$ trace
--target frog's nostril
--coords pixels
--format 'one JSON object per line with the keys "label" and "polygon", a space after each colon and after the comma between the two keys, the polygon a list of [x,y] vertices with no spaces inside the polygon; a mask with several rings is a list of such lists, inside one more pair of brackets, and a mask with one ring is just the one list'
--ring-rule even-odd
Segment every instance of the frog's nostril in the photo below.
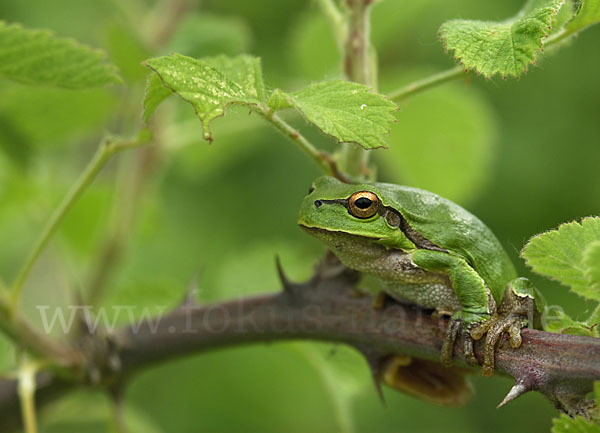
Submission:
{"label": "frog's nostril", "polygon": [[317,200],[314,203],[315,207],[319,208],[323,203],[321,202],[323,201]]}

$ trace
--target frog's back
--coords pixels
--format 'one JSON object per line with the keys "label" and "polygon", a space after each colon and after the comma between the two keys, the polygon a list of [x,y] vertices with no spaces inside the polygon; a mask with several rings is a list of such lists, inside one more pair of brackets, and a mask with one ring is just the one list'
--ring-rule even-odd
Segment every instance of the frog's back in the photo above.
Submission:
{"label": "frog's back", "polygon": [[484,278],[494,297],[498,301],[502,298],[506,284],[516,276],[516,272],[511,261],[499,241],[489,228],[478,218],[458,205],[434,193],[420,189],[392,184],[376,183],[376,187],[381,193],[383,204],[397,209],[404,217],[410,226],[428,240],[438,246],[459,255],[469,262],[474,269]]}

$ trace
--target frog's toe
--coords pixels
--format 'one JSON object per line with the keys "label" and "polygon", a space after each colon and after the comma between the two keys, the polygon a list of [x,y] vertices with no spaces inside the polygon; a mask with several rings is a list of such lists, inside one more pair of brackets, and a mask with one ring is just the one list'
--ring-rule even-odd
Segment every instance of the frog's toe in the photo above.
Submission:
{"label": "frog's toe", "polygon": [[461,327],[461,320],[454,317],[450,319],[441,351],[441,355],[440,360],[443,365],[447,367],[452,366],[453,351],[454,345],[459,331]]}
{"label": "frog's toe", "polygon": [[487,320],[475,325],[469,330],[469,334],[473,340],[479,340],[487,333],[490,328],[492,321],[491,320]]}
{"label": "frog's toe", "polygon": [[528,323],[527,319],[519,318],[514,318],[508,329],[508,331],[510,338],[510,342],[512,348],[518,348],[522,345],[521,329],[529,324]]}
{"label": "frog's toe", "polygon": [[492,318],[487,334],[484,349],[484,361],[482,369],[482,374],[486,376],[492,376],[494,369],[496,345],[505,332],[509,332],[511,348],[519,348],[522,342],[521,333],[521,328],[527,325],[527,320],[519,316],[510,316]]}
{"label": "frog's toe", "polygon": [[474,353],[473,342],[474,344],[473,338],[471,338],[468,334],[464,336],[464,354],[466,363],[471,366],[476,366],[478,365],[478,361]]}

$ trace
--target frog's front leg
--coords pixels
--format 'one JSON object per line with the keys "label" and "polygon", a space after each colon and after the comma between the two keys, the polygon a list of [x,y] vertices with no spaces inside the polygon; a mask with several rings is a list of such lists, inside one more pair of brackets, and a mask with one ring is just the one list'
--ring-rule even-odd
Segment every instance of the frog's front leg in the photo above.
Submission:
{"label": "frog's front leg", "polygon": [[[449,277],[458,300],[461,306],[461,310],[454,313],[450,320],[441,355],[442,364],[451,365],[453,346],[460,329],[469,331],[489,320],[491,315],[495,313],[495,302],[489,290],[484,281],[474,269],[463,259],[445,252],[426,250],[417,250],[412,255],[413,262],[422,268],[431,271],[440,271],[446,273]],[[478,364],[473,352],[473,340],[469,332],[464,332],[464,339],[465,343],[464,352],[467,363],[473,365]]]}

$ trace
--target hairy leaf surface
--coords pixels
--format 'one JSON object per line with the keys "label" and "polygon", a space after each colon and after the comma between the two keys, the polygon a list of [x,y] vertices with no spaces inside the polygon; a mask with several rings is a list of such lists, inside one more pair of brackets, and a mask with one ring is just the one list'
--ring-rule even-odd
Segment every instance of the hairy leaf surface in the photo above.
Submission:
{"label": "hairy leaf surface", "polygon": [[[258,105],[264,92],[260,70],[259,60],[248,56],[241,56],[230,59],[224,57],[210,58],[200,60],[178,54],[154,58],[148,60],[144,63],[159,76],[163,86],[171,90],[193,106],[202,123],[204,139],[211,141],[210,122],[217,117],[224,115],[228,104],[239,104],[253,106]],[[158,90],[153,84],[153,88],[149,87],[146,96],[148,109],[146,119],[166,95],[161,89],[159,96],[153,92]]]}
{"label": "hairy leaf surface", "polygon": [[440,27],[440,37],[446,49],[454,52],[455,59],[460,61],[466,69],[473,69],[487,77],[497,75],[518,77],[527,70],[528,65],[535,62],[535,56],[537,52],[543,49],[543,39],[548,35],[551,28],[553,16],[557,14],[564,0],[529,0],[518,14],[514,17],[501,22],[468,20],[459,19],[446,22]]}
{"label": "hairy leaf surface", "polygon": [[[526,260],[528,265],[532,267],[535,272],[556,280],[568,286],[576,293],[586,298],[600,301],[600,292],[594,279],[597,275],[597,263],[592,262],[598,253],[597,244],[600,240],[600,217],[586,217],[580,223],[576,221],[560,225],[558,229],[549,231],[533,237],[524,248],[521,254]],[[591,248],[590,253],[586,252],[586,248]]]}
{"label": "hairy leaf surface", "polygon": [[355,83],[339,80],[315,83],[299,91],[290,94],[291,101],[306,118],[317,126],[325,133],[333,137],[339,142],[351,142],[356,143],[367,149],[385,147],[384,135],[390,132],[391,124],[396,121],[392,113],[398,108],[395,104],[382,95],[373,92],[369,87]]}

